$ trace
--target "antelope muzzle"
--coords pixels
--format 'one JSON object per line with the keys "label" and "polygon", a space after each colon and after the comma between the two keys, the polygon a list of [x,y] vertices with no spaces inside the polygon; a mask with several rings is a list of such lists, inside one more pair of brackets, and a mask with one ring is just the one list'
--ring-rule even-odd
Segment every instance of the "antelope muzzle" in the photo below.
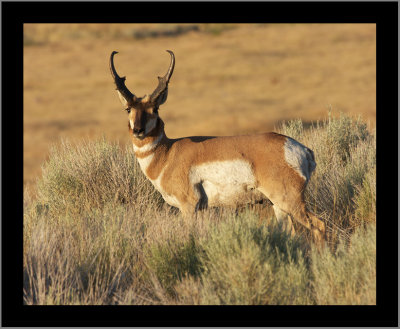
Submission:
{"label": "antelope muzzle", "polygon": [[133,129],[132,130],[134,137],[141,139],[145,138],[146,134],[145,127],[146,129],[146,124],[147,118],[146,113],[147,112],[138,110],[136,112]]}

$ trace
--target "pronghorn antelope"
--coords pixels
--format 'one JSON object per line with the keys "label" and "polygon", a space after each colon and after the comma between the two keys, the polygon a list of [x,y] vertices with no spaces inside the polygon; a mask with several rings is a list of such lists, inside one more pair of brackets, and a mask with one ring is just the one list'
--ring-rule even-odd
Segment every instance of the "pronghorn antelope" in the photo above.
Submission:
{"label": "pronghorn antelope", "polygon": [[290,216],[311,231],[315,241],[322,243],[325,235],[325,223],[307,210],[304,199],[304,190],[316,165],[312,151],[292,138],[272,132],[252,135],[221,137],[200,136],[170,139],[165,135],[163,122],[158,113],[160,105],[166,102],[168,91],[168,84],[175,66],[175,57],[172,51],[167,50],[171,57],[170,67],[164,77],[158,77],[158,86],[150,96],[138,97],[129,91],[125,84],[125,77],[118,76],[114,64],[114,57],[117,52],[113,51],[110,57],[110,69],[120,99],[128,113],[130,134],[132,139],[134,152],[143,172],[161,194],[167,203],[178,208],[187,215],[212,206],[234,205],[251,200],[255,193],[261,194],[272,202],[277,219],[289,233],[294,234],[294,230]]}

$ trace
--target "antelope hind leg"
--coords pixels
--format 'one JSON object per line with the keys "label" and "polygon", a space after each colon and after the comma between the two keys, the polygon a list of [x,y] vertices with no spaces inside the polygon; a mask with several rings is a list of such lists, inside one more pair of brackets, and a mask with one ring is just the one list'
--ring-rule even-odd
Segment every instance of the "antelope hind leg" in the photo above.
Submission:
{"label": "antelope hind leg", "polygon": [[324,237],[325,235],[326,227],[324,222],[316,216],[310,212],[307,212],[308,216],[311,220],[312,224],[312,226],[317,228],[321,233]]}
{"label": "antelope hind leg", "polygon": [[312,227],[312,233],[313,239],[317,245],[318,244],[320,247],[324,247],[324,242],[326,238],[326,227],[324,222],[313,214],[309,212],[307,212],[308,217],[311,219]]}
{"label": "antelope hind leg", "polygon": [[281,224],[284,231],[289,234],[293,237],[295,234],[295,230],[291,219],[289,214],[280,209],[278,206],[274,205],[273,207],[278,223],[280,223]]}

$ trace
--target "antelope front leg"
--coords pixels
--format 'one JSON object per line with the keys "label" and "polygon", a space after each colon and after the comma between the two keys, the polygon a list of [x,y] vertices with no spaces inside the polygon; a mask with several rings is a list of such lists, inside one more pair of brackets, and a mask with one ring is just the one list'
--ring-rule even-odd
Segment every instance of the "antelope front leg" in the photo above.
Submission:
{"label": "antelope front leg", "polygon": [[202,183],[198,183],[194,185],[195,190],[197,190],[199,196],[200,196],[198,201],[195,207],[195,212],[207,209],[208,207],[208,198],[202,185]]}

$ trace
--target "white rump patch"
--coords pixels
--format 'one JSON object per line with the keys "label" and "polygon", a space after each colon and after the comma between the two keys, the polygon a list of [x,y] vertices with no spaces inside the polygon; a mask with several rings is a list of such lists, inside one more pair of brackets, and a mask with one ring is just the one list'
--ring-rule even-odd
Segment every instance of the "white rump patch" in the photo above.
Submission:
{"label": "white rump patch", "polygon": [[[190,183],[194,186],[199,183],[201,183],[207,196],[209,206],[228,205],[234,205],[247,202],[256,184],[255,176],[251,164],[244,160],[237,160],[209,162],[194,166],[190,169],[189,176]],[[197,189],[194,190],[198,193]]]}
{"label": "white rump patch", "polygon": [[307,181],[309,180],[312,172],[315,168],[315,163],[312,158],[312,156],[308,149],[305,146],[291,138],[287,138],[284,146],[285,158],[286,162],[302,177]]}

